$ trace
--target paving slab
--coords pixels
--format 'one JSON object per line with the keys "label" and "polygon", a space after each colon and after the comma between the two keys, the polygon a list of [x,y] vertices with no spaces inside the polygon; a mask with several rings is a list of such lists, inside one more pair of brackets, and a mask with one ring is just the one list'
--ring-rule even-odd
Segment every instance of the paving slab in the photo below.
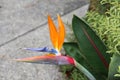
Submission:
{"label": "paving slab", "polygon": [[47,21],[46,17],[49,13],[53,18],[57,16],[55,15],[58,14],[58,13],[62,15],[66,14],[72,11],[73,10],[78,8],[89,2],[86,0],[0,0],[0,38],[1,36],[0,42],[0,46],[1,46],[9,42],[13,39],[25,34],[26,33],[36,28],[40,27],[40,25],[44,25]]}
{"label": "paving slab", "polygon": [[[39,53],[27,51],[26,51],[21,48],[30,47],[40,47],[45,46],[52,47],[49,37],[48,25],[47,24],[47,18],[46,16],[48,11],[41,13],[39,11],[34,13],[34,11],[32,11],[29,9],[28,9],[21,8],[20,4],[28,8],[32,5],[33,6],[41,6],[36,4],[38,4],[38,3],[42,5],[48,6],[48,8],[45,9],[48,10],[49,7],[52,7],[45,4],[48,2],[49,5],[53,3],[57,5],[54,6],[56,6],[60,4],[56,4],[61,0],[54,0],[53,2],[49,0],[45,0],[46,2],[46,3],[42,2],[44,0],[35,0],[38,1],[37,3],[33,0],[10,0],[14,2],[6,8],[9,8],[11,15],[7,16],[2,13],[2,8],[0,10],[0,15],[2,14],[3,16],[4,17],[0,16],[0,38],[1,37],[5,38],[2,40],[0,40],[1,44],[0,49],[0,80],[65,80],[63,74],[59,71],[59,67],[55,65],[34,64],[28,63],[23,63],[14,61],[11,59],[19,58],[35,56],[45,54],[43,53]],[[53,10],[53,13],[50,9],[49,13],[51,13],[54,19],[57,13],[63,12],[61,15],[63,15],[62,18],[65,23],[68,22],[70,23],[73,13],[74,14],[78,15],[80,17],[84,16],[85,12],[86,13],[88,5],[86,5],[82,7],[80,6],[82,8],[75,8],[70,10],[72,11],[64,12],[64,11],[65,8],[60,6],[60,7],[56,9],[58,12],[57,12]],[[73,4],[72,3],[72,1],[77,1],[79,2],[80,0],[65,0],[60,2],[64,7],[65,3]],[[10,7],[13,6],[13,3],[20,8],[20,11],[17,7],[12,8]],[[20,12],[20,14],[14,11],[14,10],[12,12],[12,9],[18,10],[18,12]],[[14,17],[15,14],[19,14],[18,18]],[[34,14],[31,14],[30,13],[28,18],[28,14],[29,11]],[[19,2],[20,5],[16,4],[14,3],[17,3],[17,1]],[[38,18],[35,15],[38,15],[39,13],[40,15]],[[1,27],[1,24],[2,26],[6,25],[4,29],[4,27]],[[5,2],[1,0],[4,4],[5,6]],[[22,12],[23,10],[23,16],[21,16]],[[62,10],[59,12],[59,8]],[[32,8],[35,9],[38,7],[36,7]],[[27,17],[23,17],[24,15],[27,16]],[[11,19],[10,18],[9,20],[10,16],[12,16]],[[6,24],[4,24],[2,23],[6,22]],[[9,2],[9,0],[5,0],[7,1]],[[7,3],[6,1],[6,5],[8,5]],[[29,5],[25,5],[29,3]],[[5,12],[7,13],[7,9]],[[3,20],[4,22],[2,22],[2,18]],[[19,24],[19,20],[21,23]],[[18,26],[17,23],[18,22],[19,25]],[[0,5],[4,5],[2,4],[0,4]],[[35,10],[37,11],[39,9]],[[28,12],[26,12],[27,10],[28,10]],[[44,16],[43,18],[41,17]],[[55,21],[56,23],[56,18]],[[16,21],[15,23],[13,22]],[[25,25],[26,23],[26,27]],[[33,16],[34,15],[34,18]],[[9,18],[6,18],[7,17]],[[66,27],[67,29],[67,26]],[[3,37],[4,36],[6,37]]]}

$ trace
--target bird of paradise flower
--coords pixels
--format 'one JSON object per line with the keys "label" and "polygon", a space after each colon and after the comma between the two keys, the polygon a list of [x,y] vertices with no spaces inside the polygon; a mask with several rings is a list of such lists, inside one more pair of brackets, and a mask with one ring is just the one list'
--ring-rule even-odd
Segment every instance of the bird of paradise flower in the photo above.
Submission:
{"label": "bird of paradise flower", "polygon": [[49,64],[64,65],[73,65],[75,66],[82,72],[91,80],[96,80],[92,74],[81,65],[73,58],[69,56],[66,56],[60,53],[60,51],[64,42],[65,34],[65,28],[63,23],[59,15],[57,16],[58,18],[58,28],[56,28],[56,27],[53,22],[53,21],[50,16],[49,14],[48,17],[48,24],[49,28],[50,36],[51,41],[54,48],[51,48],[51,49],[47,47],[37,48],[26,48],[26,50],[28,50],[40,52],[45,52],[49,53],[41,56],[30,57],[28,58],[16,59],[17,61],[24,62],[36,63],[45,64]]}

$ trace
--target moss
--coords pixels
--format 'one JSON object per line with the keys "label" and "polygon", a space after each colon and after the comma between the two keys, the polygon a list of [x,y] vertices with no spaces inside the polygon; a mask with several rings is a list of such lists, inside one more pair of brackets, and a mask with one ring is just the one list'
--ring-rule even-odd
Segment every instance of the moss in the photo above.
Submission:
{"label": "moss", "polygon": [[118,73],[113,76],[117,77],[120,77],[120,65],[118,68]]}
{"label": "moss", "polygon": [[115,1],[109,0],[107,3],[107,0],[102,0],[101,3],[102,4],[108,3],[111,4],[110,10],[109,8],[105,13],[105,15],[103,15],[99,13],[92,11],[88,12],[86,16],[85,17],[86,21],[90,24],[93,29],[103,41],[107,47],[108,49],[107,53],[116,53],[120,54],[120,3],[116,0],[117,1],[113,0]]}
{"label": "moss", "polygon": [[[101,7],[102,9],[98,11],[89,11],[85,17],[85,20],[90,24],[92,28],[101,39],[104,43],[108,49],[107,52],[108,53],[115,54],[113,55],[117,54],[120,55],[120,0],[102,0],[100,1]],[[114,75],[109,76],[111,75],[107,76],[111,79],[112,78],[120,78],[120,67],[120,65],[118,70],[117,70],[116,69],[118,65],[113,65],[115,63],[110,63],[110,64],[114,66],[111,68],[110,69],[111,65],[109,68],[109,74],[112,74]],[[117,61],[116,64],[119,64],[119,61]],[[107,6],[106,3],[107,5],[108,3],[108,7],[103,7],[106,6]],[[113,73],[115,72],[116,73],[115,76]],[[103,12],[98,12],[101,11],[104,10]],[[111,62],[113,62],[112,59]],[[117,71],[118,71],[118,73],[116,72]],[[104,14],[101,14],[102,13]]]}

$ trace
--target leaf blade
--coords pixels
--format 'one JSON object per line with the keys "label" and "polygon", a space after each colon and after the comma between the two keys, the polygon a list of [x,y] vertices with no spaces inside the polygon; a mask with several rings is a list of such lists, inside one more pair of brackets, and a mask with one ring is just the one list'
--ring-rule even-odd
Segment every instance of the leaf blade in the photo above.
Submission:
{"label": "leaf blade", "polygon": [[83,56],[86,56],[90,64],[92,64],[92,67],[97,71],[101,73],[106,75],[107,76],[108,69],[108,65],[110,61],[110,55],[106,53],[106,48],[105,46],[99,38],[95,33],[89,26],[89,25],[82,20],[78,18],[78,17],[74,15],[72,22],[72,26],[74,34],[75,34],[79,47],[80,51],[85,55]]}
{"label": "leaf blade", "polygon": [[[93,65],[88,62],[90,61],[88,61],[86,56],[80,52],[78,44],[74,42],[65,42],[63,46],[66,52],[66,54],[72,57],[80,64],[85,68],[98,80],[105,80],[105,76],[102,76],[104,75],[95,70],[94,69],[92,66]],[[85,72],[84,74],[86,74]],[[79,68],[79,67],[78,66],[78,68]],[[101,76],[101,77],[100,78],[100,76]]]}

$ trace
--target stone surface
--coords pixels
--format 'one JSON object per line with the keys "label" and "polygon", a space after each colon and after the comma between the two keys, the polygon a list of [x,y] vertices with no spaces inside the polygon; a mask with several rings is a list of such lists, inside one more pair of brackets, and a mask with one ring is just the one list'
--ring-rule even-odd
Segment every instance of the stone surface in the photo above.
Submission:
{"label": "stone surface", "polygon": [[23,35],[28,32],[36,28],[40,27],[40,25],[44,25],[46,23],[47,19],[46,19],[48,14],[49,14],[54,18],[58,13],[62,15],[67,14],[65,13],[71,12],[71,11],[80,7],[87,3],[87,1],[81,0],[50,0],[0,0],[0,7],[1,5],[0,12],[0,37],[3,37],[0,40],[0,46],[4,45],[5,44],[11,40],[20,36],[21,35]]}
{"label": "stone surface", "polygon": [[12,59],[41,55],[44,53],[38,53],[24,50],[21,48],[32,47],[40,47],[45,46],[52,47],[49,37],[49,34],[47,22],[47,14],[49,13],[55,20],[56,23],[56,14],[58,13],[62,15],[62,18],[65,23],[69,22],[70,23],[71,23],[72,15],[75,14],[81,17],[84,16],[85,13],[87,9],[88,5],[84,5],[87,4],[87,1],[81,0],[62,0],[64,1],[56,0],[0,0],[0,46],[0,80],[64,80],[64,77],[60,71],[58,66],[54,65],[35,64],[18,62],[17,62]]}

